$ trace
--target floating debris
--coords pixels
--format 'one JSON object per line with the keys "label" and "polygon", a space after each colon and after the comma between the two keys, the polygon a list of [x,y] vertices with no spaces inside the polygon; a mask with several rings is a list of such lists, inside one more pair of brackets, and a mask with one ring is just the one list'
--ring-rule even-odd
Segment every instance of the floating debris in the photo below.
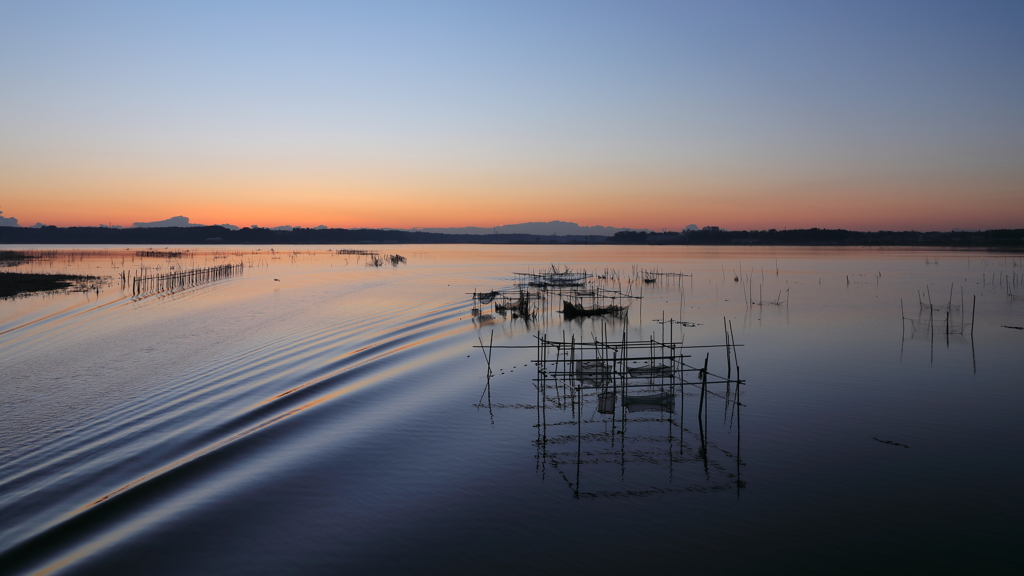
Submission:
{"label": "floating debris", "polygon": [[895,446],[900,446],[905,448],[909,448],[910,447],[905,444],[891,441],[892,440],[882,440],[876,437],[873,437],[873,439],[879,442]]}

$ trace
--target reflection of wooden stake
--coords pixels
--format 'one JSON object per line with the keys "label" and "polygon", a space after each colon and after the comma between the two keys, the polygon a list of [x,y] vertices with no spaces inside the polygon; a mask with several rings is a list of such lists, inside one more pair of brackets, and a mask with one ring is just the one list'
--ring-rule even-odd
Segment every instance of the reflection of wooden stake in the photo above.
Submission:
{"label": "reflection of wooden stake", "polygon": [[643,291],[643,282],[640,285],[640,297],[638,317],[639,324],[642,326],[642,313]]}
{"label": "reflection of wooden stake", "polygon": [[906,318],[903,309],[903,302],[901,297],[901,354],[900,359],[902,362],[903,344],[905,337],[905,327],[906,323],[905,322]]}
{"label": "reflection of wooden stake", "polygon": [[701,393],[698,414],[699,421],[703,422],[702,417],[704,411],[706,400],[707,378],[707,370],[709,354],[706,354],[704,366],[701,372],[701,376],[702,380],[701,385]]}
{"label": "reflection of wooden stake", "polygon": [[478,336],[478,339],[480,342],[482,352],[485,356],[485,358],[487,365],[487,374],[490,378],[493,374],[491,368],[491,356],[493,345],[493,330],[492,328],[489,345],[485,348],[482,341],[482,338]]}
{"label": "reflection of wooden stake", "polygon": [[739,383],[739,376],[738,353],[735,343],[735,338],[732,326],[731,321],[729,321],[729,325],[730,337],[732,344],[732,352],[733,360],[735,364],[737,373],[737,380]]}
{"label": "reflection of wooden stake", "polygon": [[[976,295],[974,295],[972,301],[972,320],[971,327],[972,325],[971,334],[973,337],[975,315],[976,299]],[[973,345],[973,340],[972,342],[972,347]]]}
{"label": "reflection of wooden stake", "polygon": [[725,339],[727,359],[727,368],[728,366],[727,380],[731,380],[731,369],[732,363],[730,351],[730,342],[727,322],[725,317],[723,317],[723,326],[725,333]]}

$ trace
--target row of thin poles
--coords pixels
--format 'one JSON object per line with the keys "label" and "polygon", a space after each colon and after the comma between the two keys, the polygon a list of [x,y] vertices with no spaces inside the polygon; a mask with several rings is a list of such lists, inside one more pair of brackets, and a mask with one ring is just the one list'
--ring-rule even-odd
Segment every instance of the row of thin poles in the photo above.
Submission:
{"label": "row of thin poles", "polygon": [[126,288],[128,284],[131,284],[133,296],[184,288],[225,279],[242,273],[244,269],[244,264],[239,263],[203,268],[198,268],[165,274],[151,275],[144,271],[134,275],[129,271],[122,271],[121,276],[122,287]]}

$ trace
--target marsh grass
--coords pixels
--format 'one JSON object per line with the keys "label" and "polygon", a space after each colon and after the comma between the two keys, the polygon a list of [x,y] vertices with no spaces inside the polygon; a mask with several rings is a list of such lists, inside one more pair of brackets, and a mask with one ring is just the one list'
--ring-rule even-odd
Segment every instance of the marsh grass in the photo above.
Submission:
{"label": "marsh grass", "polygon": [[16,251],[0,250],[0,267],[11,267],[21,265],[30,259],[29,255],[23,252]]}
{"label": "marsh grass", "polygon": [[61,291],[78,291],[83,292],[96,289],[101,285],[102,279],[94,276],[59,274],[0,272],[0,299],[8,299],[42,292]]}

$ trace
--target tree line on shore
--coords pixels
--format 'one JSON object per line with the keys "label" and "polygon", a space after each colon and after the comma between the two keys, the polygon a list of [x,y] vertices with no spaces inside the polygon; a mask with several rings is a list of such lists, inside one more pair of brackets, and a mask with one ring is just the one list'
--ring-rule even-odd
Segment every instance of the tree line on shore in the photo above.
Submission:
{"label": "tree line on shore", "polygon": [[710,245],[818,245],[841,246],[914,246],[979,247],[1024,247],[1024,229],[938,232],[896,231],[863,232],[838,229],[753,230],[749,231],[691,230],[676,232],[624,231],[610,236],[551,236],[528,234],[456,234],[380,229],[321,229],[297,228],[290,230],[275,230],[264,228],[244,228],[233,230],[219,226],[145,228],[67,227],[45,226],[40,228],[0,227],[0,244],[344,244],[371,243],[435,244],[456,243],[501,244],[553,243],[586,244]]}

